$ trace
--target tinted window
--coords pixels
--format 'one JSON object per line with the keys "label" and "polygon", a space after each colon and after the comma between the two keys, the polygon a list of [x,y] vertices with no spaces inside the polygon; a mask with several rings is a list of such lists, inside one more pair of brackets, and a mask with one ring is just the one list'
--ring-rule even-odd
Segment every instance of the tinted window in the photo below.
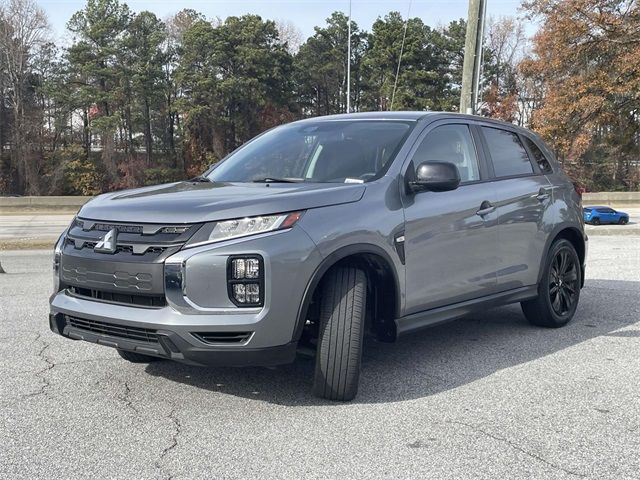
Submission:
{"label": "tinted window", "polygon": [[533,173],[533,169],[527,153],[517,135],[511,132],[494,128],[486,127],[481,127],[487,142],[493,165],[496,177],[503,177]]}
{"label": "tinted window", "polygon": [[543,153],[535,143],[531,139],[527,137],[523,137],[526,144],[534,159],[537,163],[540,169],[544,173],[552,173],[552,169],[547,159]]}
{"label": "tinted window", "polygon": [[600,213],[614,213],[616,212],[612,209],[608,208],[601,208],[597,210]]}
{"label": "tinted window", "polygon": [[404,140],[414,125],[410,122],[394,121],[375,121],[358,120],[354,121],[327,121],[294,123],[273,129],[236,151],[207,174],[210,180],[224,182],[246,182],[259,181],[267,178],[314,182],[365,182],[382,175],[387,169]]}
{"label": "tinted window", "polygon": [[473,142],[468,126],[461,124],[439,126],[433,130],[424,138],[413,156],[413,164],[415,169],[421,162],[437,161],[453,163],[458,169],[460,176],[462,182],[475,181],[480,179],[477,157]]}

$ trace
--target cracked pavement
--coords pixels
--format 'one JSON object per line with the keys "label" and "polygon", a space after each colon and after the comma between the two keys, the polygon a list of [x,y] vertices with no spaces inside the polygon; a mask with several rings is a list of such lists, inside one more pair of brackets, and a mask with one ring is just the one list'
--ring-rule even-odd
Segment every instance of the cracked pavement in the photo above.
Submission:
{"label": "cracked pavement", "polygon": [[109,348],[62,338],[48,331],[47,315],[51,281],[50,253],[38,251],[0,252],[0,261],[7,272],[0,279],[0,477],[13,479],[138,478],[162,479],[203,478],[411,478],[640,479],[640,301],[640,236],[591,237],[586,286],[575,320],[566,329],[548,330],[528,326],[517,306],[498,308],[416,334],[390,345],[367,341],[360,394],[350,405],[316,400],[310,393],[313,361],[302,358],[292,365],[271,369],[195,368],[167,362],[144,365],[127,363]]}

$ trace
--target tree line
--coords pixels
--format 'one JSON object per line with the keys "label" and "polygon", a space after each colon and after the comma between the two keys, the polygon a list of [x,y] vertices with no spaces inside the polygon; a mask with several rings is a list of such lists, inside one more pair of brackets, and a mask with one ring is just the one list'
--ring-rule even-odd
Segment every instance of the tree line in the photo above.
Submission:
{"label": "tree line", "polygon": [[[150,11],[134,12],[120,0],[91,0],[66,23],[70,42],[63,48],[51,41],[46,16],[34,0],[0,0],[0,194],[93,194],[108,190],[190,178],[263,130],[294,119],[346,112],[348,17],[336,11],[305,41],[294,24],[267,20],[255,15],[210,19],[189,8],[163,20]],[[525,36],[522,21],[507,17],[489,21],[482,70],[482,114],[533,127],[549,140],[567,169],[590,189],[632,189],[638,187],[638,94],[640,81],[638,47],[638,6],[631,1],[591,0],[531,0],[524,8],[543,25],[531,43]],[[426,25],[420,18],[404,18],[396,11],[378,19],[367,32],[351,21],[351,110],[458,110],[466,22],[462,19],[437,28]],[[598,33],[582,39],[586,27]],[[565,29],[567,15],[576,24]],[[581,54],[572,56],[577,41]],[[606,16],[595,14],[605,8]]]}

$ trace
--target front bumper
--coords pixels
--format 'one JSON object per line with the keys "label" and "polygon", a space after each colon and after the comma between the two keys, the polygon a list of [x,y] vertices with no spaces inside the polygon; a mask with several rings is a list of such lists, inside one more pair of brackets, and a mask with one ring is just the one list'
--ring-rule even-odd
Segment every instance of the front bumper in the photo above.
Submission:
{"label": "front bumper", "polygon": [[[149,308],[107,302],[79,296],[67,291],[64,280],[50,302],[50,326],[53,331],[68,338],[83,340],[123,350],[170,359],[194,365],[243,366],[263,365],[268,366],[289,363],[294,360],[297,340],[296,336],[299,308],[308,282],[321,259],[315,245],[301,229],[295,228],[287,232],[258,236],[236,241],[182,250],[165,261],[164,276],[171,268],[179,267],[187,288],[173,288],[168,281],[164,287],[167,303],[162,308]],[[259,254],[264,260],[265,276],[264,305],[260,307],[238,308],[229,299],[226,286],[226,264],[231,255]],[[211,341],[210,337],[219,338],[225,335],[235,337],[246,336],[237,341]]]}

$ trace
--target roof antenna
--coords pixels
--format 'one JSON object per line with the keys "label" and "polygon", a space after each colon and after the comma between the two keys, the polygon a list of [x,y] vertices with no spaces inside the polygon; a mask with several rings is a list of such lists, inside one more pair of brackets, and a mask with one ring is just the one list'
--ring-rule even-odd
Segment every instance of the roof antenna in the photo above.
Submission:
{"label": "roof antenna", "polygon": [[409,19],[410,15],[412,0],[409,0],[408,8],[407,13],[407,17],[405,23],[400,53],[393,89],[391,102],[389,110],[393,110],[394,101],[397,88],[398,79],[399,75],[404,48],[405,43],[408,24]]}

